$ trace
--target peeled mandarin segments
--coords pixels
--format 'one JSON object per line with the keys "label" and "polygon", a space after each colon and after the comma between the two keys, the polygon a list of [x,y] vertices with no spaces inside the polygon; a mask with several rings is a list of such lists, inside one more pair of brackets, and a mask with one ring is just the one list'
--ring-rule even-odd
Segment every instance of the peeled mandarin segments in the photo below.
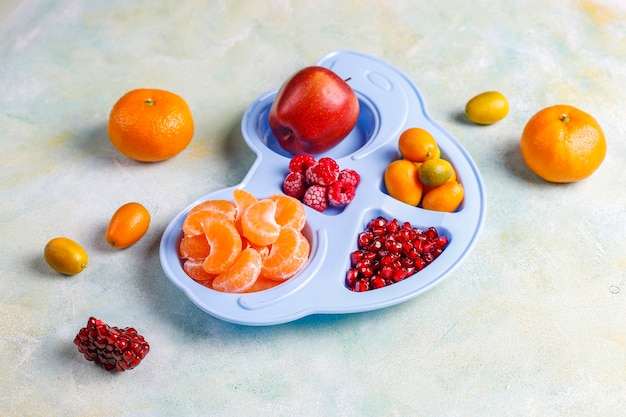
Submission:
{"label": "peeled mandarin segments", "polygon": [[269,245],[274,243],[278,237],[281,229],[275,219],[276,203],[270,199],[265,199],[256,202],[249,206],[243,213],[241,217],[241,229],[244,236],[252,243],[256,245],[263,246]]}
{"label": "peeled mandarin segments", "polygon": [[234,221],[236,217],[237,212],[237,208],[235,204],[227,200],[209,200],[198,204],[189,211],[189,215],[199,211],[206,210],[222,213]]}
{"label": "peeled mandarin segments", "polygon": [[278,281],[283,281],[292,277],[298,273],[304,266],[309,257],[310,245],[307,239],[297,230],[291,226],[286,226],[281,229],[277,240],[271,247],[269,255],[263,261],[263,266],[261,270],[261,277]]}
{"label": "peeled mandarin segments", "polygon": [[219,219],[212,219],[202,223],[205,234],[211,249],[209,254],[204,261],[203,266],[206,272],[213,274],[221,274],[235,262],[242,250],[242,239],[232,222]]}
{"label": "peeled mandarin segments", "polygon": [[260,254],[254,248],[247,248],[241,251],[234,264],[225,271],[219,275],[213,280],[212,285],[213,289],[224,292],[235,293],[241,293],[252,287],[259,276],[262,264],[262,259]]}
{"label": "peeled mandarin segments", "polygon": [[302,230],[306,222],[306,215],[304,206],[298,199],[282,194],[276,194],[269,197],[271,200],[275,201],[276,205],[275,221],[281,226],[291,225],[299,231]]}
{"label": "peeled mandarin segments", "polygon": [[[246,190],[238,189],[233,191],[234,203],[226,200],[211,200],[200,203],[190,210],[182,225],[183,236],[179,245],[179,254],[183,262],[183,269],[188,276],[205,286],[224,292],[254,292],[268,289],[293,276],[303,268],[309,257],[310,244],[301,232],[306,222],[306,214],[303,204],[295,198],[279,194],[260,200]],[[263,268],[265,276],[260,277]]]}
{"label": "peeled mandarin segments", "polygon": [[464,190],[461,184],[456,181],[450,181],[432,190],[425,195],[422,201],[422,206],[424,209],[444,212],[454,212],[458,208],[462,201],[464,196]]}
{"label": "peeled mandarin segments", "polygon": [[203,234],[191,235],[186,235],[183,237],[179,246],[180,255],[182,258],[189,259],[203,260],[209,255],[210,251],[210,247],[206,236],[202,233]]}
{"label": "peeled mandarin segments", "polygon": [[204,234],[203,223],[216,219],[225,221],[226,222],[233,222],[233,220],[225,214],[223,213],[211,210],[200,210],[189,214],[183,223],[182,228],[183,233],[187,236],[190,235]]}
{"label": "peeled mandarin segments", "polygon": [[216,276],[216,274],[210,274],[205,271],[203,267],[203,260],[187,259],[183,264],[183,269],[186,274],[199,283],[208,287],[211,287],[211,282]]}

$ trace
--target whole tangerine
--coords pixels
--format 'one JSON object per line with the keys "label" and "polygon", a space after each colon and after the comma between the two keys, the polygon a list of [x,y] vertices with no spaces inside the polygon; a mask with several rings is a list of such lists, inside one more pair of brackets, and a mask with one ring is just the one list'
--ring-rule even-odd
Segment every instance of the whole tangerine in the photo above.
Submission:
{"label": "whole tangerine", "polygon": [[523,131],[520,142],[520,148],[523,158],[530,169],[544,180],[556,183],[566,183],[579,181],[588,177],[600,166],[604,159],[607,147],[604,134],[598,122],[589,114],[570,105],[554,105],[541,110],[528,121]]}
{"label": "whole tangerine", "polygon": [[192,139],[194,131],[194,122],[189,106],[183,98],[176,94],[165,90],[155,89],[135,89],[122,96],[115,104],[110,113],[108,125],[108,133],[111,143],[123,154],[132,159],[143,162],[156,162],[168,159],[180,153],[188,146]]}

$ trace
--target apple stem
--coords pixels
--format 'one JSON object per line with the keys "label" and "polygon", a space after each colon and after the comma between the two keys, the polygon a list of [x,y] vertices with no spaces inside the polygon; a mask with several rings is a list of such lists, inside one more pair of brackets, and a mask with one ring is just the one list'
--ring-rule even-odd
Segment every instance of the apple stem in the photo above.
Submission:
{"label": "apple stem", "polygon": [[343,81],[347,82],[351,80],[351,77],[349,77]]}

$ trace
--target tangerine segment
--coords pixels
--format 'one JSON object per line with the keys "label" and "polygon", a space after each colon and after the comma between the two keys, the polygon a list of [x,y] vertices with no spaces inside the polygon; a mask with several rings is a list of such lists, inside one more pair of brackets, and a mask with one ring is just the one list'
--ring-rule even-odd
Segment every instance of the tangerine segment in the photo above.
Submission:
{"label": "tangerine segment", "polygon": [[185,236],[204,234],[203,223],[216,219],[231,223],[233,222],[226,214],[211,210],[201,210],[188,214],[182,225],[182,230]]}
{"label": "tangerine segment", "polygon": [[237,210],[235,224],[240,233],[242,233],[241,224],[241,217],[242,215],[248,207],[258,201],[258,200],[254,195],[247,191],[242,189],[235,189],[233,192],[233,197]]}
{"label": "tangerine segment", "polygon": [[233,202],[226,200],[221,200],[208,200],[200,203],[195,206],[189,211],[188,215],[192,214],[199,211],[206,210],[218,212],[222,213],[234,221],[236,217],[237,211],[237,207]]}
{"label": "tangerine segment", "polygon": [[235,189],[233,192],[234,205],[235,203],[237,210],[237,218],[240,218],[243,213],[247,207],[258,201],[258,200],[254,195],[247,191],[242,189]]}
{"label": "tangerine segment", "polygon": [[258,251],[263,258],[267,256],[269,253],[270,246],[262,246],[254,244],[244,237],[242,237],[242,249],[245,249],[249,247],[254,249]]}
{"label": "tangerine segment", "polygon": [[235,293],[241,293],[253,286],[259,276],[262,265],[262,258],[258,251],[252,248],[247,248],[241,251],[234,264],[225,271],[219,275],[213,280],[212,285],[213,289],[224,292]]}
{"label": "tangerine segment", "polygon": [[232,222],[221,219],[211,219],[201,224],[211,249],[209,254],[205,259],[203,265],[206,272],[213,274],[221,274],[234,264],[242,250],[242,239]]}
{"label": "tangerine segment", "polygon": [[310,245],[308,241],[301,232],[290,226],[286,226],[281,229],[277,240],[271,247],[269,255],[264,260],[260,275],[261,277],[278,281],[284,281],[296,275],[304,266],[309,257]]}
{"label": "tangerine segment", "polygon": [[270,199],[264,199],[256,202],[249,206],[243,213],[241,217],[241,230],[245,238],[255,245],[266,246],[274,243],[278,238],[281,228],[275,219],[276,203]]}
{"label": "tangerine segment", "polygon": [[179,246],[180,257],[186,259],[204,260],[208,256],[210,252],[210,247],[207,239],[204,234],[199,234],[195,235],[185,235],[182,239]]}
{"label": "tangerine segment", "polygon": [[281,226],[291,225],[299,231],[302,230],[306,222],[306,214],[304,206],[298,199],[284,194],[275,194],[269,197],[272,200],[276,203],[275,221]]}
{"label": "tangerine segment", "polygon": [[183,269],[186,274],[199,283],[210,288],[211,288],[211,281],[217,276],[214,274],[210,274],[205,271],[203,267],[203,260],[187,259],[183,264]]}
{"label": "tangerine segment", "polygon": [[267,279],[268,278],[263,278],[259,276],[253,285],[244,292],[249,293],[250,293],[262,291],[272,288],[280,284],[280,282],[278,281]]}

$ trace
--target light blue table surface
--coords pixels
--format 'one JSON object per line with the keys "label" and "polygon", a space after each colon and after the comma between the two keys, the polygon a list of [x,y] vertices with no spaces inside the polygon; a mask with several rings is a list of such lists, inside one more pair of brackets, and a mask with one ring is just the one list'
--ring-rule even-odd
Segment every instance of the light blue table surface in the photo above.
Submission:
{"label": "light blue table surface", "polygon": [[[0,415],[5,416],[526,416],[619,416],[625,414],[626,388],[626,128],[624,102],[626,87],[626,6],[620,0],[405,1],[162,1],[29,1],[6,3],[0,11],[0,206]],[[300,68],[314,63],[333,50],[351,49],[375,56],[404,71],[421,91],[430,114],[465,146],[481,171],[487,195],[487,217],[479,241],[467,260],[440,285],[413,300],[381,310],[344,315],[318,315],[275,326],[250,327],[226,323],[203,312],[169,281],[161,269],[157,248],[166,225],[187,205],[210,192],[238,184],[256,159],[243,140],[239,122],[251,102]],[[604,128],[609,150],[601,168],[587,180],[566,186],[546,183],[527,170],[517,144],[525,122],[539,109],[558,103],[571,104],[592,114]],[[117,153],[107,138],[106,125],[110,108],[123,93],[142,86],[172,90],[187,99],[197,125],[191,146],[175,158],[156,164],[139,164]],[[92,315],[118,327],[133,326],[149,340],[152,350],[137,370],[113,375],[82,359],[71,341]],[[149,232],[137,245],[119,252],[107,246],[103,235],[114,209],[131,200],[147,205],[153,218]],[[67,278],[51,270],[41,256],[47,240],[64,235],[82,243],[91,257],[87,270]],[[468,124],[462,115],[466,101],[485,90],[499,90],[509,98],[512,110],[505,120],[487,127]]]}

